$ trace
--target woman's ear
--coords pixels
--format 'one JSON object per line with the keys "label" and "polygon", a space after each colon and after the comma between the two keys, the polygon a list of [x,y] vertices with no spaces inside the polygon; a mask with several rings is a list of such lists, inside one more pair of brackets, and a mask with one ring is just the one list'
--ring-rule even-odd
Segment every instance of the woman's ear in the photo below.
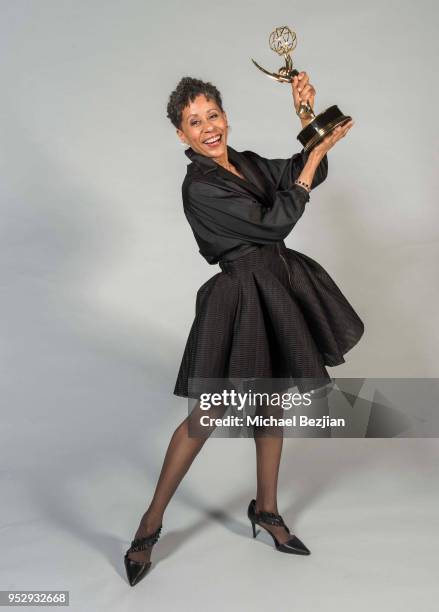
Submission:
{"label": "woman's ear", "polygon": [[181,130],[177,128],[176,131],[178,137],[183,144],[187,144],[187,143],[184,138],[184,134]]}

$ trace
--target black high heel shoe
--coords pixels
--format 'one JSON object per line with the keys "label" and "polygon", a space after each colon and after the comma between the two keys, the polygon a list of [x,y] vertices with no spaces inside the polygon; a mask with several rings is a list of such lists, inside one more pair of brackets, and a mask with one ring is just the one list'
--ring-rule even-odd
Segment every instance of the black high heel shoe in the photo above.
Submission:
{"label": "black high heel shoe", "polygon": [[306,555],[311,554],[309,549],[305,546],[303,542],[293,534],[289,540],[281,544],[277,539],[261,522],[272,525],[283,526],[290,535],[290,530],[285,524],[281,516],[274,513],[262,511],[256,513],[255,509],[256,505],[256,500],[252,499],[249,505],[247,514],[252,526],[254,539],[257,535],[255,527],[255,524],[257,524],[265,529],[270,534],[274,541],[276,549],[280,552],[295,554]]}
{"label": "black high heel shoe", "polygon": [[128,580],[131,586],[133,586],[139,582],[148,572],[152,564],[152,561],[145,562],[132,560],[128,557],[128,553],[141,551],[153,546],[158,540],[160,536],[162,525],[160,525],[155,532],[150,535],[143,538],[139,538],[132,540],[130,548],[125,552],[124,561]]}

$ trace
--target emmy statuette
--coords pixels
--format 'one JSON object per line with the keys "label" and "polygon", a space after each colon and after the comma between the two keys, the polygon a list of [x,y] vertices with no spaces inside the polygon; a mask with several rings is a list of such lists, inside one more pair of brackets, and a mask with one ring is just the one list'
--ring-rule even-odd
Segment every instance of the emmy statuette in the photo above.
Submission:
{"label": "emmy statuette", "polygon": [[[297,138],[303,146],[305,151],[309,151],[320,142],[333,130],[339,125],[351,120],[351,116],[345,116],[336,105],[331,106],[316,116],[308,103],[301,103],[297,114],[302,118],[312,118],[312,121],[301,130]],[[290,53],[296,48],[297,40],[296,34],[288,26],[276,27],[270,34],[269,39],[270,49],[274,51],[279,55],[284,57],[285,65],[280,68],[276,74],[268,71],[262,67],[252,58],[253,63],[268,77],[282,83],[292,83],[293,77],[299,74],[294,67]]]}

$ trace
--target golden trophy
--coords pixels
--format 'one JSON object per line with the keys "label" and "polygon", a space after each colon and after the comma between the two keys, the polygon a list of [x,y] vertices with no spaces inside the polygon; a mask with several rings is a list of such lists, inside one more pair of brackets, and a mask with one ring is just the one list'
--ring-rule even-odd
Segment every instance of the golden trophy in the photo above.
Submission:
{"label": "golden trophy", "polygon": [[[336,105],[331,106],[321,113],[316,116],[308,103],[301,103],[297,114],[302,118],[313,118],[298,134],[297,138],[303,146],[305,151],[309,151],[324,139],[335,127],[344,123],[350,120],[351,116],[345,116]],[[269,36],[269,47],[279,55],[284,57],[285,65],[280,68],[276,74],[268,71],[262,67],[252,58],[253,63],[268,77],[282,83],[292,83],[293,77],[299,74],[293,66],[291,55],[297,44],[297,38],[295,33],[287,26],[281,26],[272,31]]]}

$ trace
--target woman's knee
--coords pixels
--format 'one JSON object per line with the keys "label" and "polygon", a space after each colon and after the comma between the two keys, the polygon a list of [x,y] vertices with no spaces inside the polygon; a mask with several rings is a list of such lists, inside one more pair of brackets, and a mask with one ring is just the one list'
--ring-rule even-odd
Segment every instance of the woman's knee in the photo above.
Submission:
{"label": "woman's knee", "polygon": [[200,402],[199,400],[187,418],[188,427],[193,436],[199,436],[203,438],[208,438],[216,428],[215,420],[223,417],[228,407],[222,404],[216,406],[212,406],[207,410],[202,409],[200,406]]}
{"label": "woman's knee", "polygon": [[277,405],[273,405],[269,403],[259,404],[254,415],[258,417],[258,423],[253,426],[253,437],[283,437],[284,432],[283,425],[280,424],[285,412],[282,407]]}

